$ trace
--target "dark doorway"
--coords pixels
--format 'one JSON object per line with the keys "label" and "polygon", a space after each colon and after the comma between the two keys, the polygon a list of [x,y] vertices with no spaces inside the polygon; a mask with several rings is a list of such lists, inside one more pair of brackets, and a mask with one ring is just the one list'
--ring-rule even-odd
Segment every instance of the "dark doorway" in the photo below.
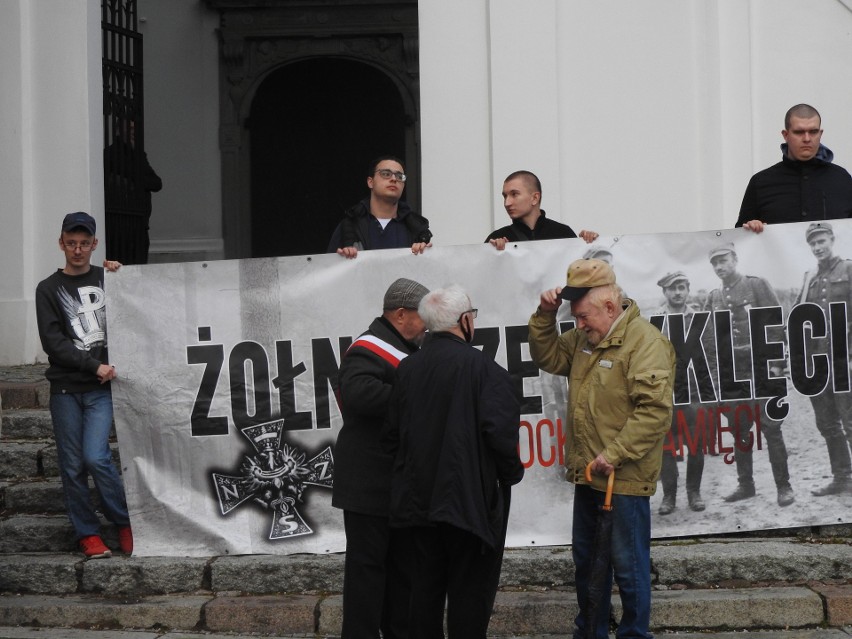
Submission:
{"label": "dark doorway", "polygon": [[251,219],[252,257],[299,255],[325,252],[331,235],[345,209],[367,196],[366,176],[368,163],[376,156],[390,154],[405,158],[405,114],[399,90],[388,77],[369,65],[341,59],[324,58],[290,64],[270,74],[260,86],[252,103],[249,120],[251,152]]}

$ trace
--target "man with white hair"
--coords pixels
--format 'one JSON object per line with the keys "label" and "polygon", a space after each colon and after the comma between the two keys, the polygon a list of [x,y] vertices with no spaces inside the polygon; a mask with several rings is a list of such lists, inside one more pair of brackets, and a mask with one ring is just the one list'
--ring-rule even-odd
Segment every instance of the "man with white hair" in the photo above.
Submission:
{"label": "man with white hair", "polygon": [[[529,347],[533,361],[544,371],[569,378],[565,454],[568,480],[574,483],[572,546],[577,594],[581,612],[575,617],[576,636],[587,636],[585,616],[598,512],[604,501],[608,476],[615,472],[612,500],[613,529],[611,563],[602,591],[606,594],[597,611],[595,635],[598,639],[608,638],[612,574],[619,587],[623,610],[617,637],[649,638],[651,594],[650,563],[650,497],[655,493],[662,461],[663,441],[671,423],[675,352],[667,338],[639,314],[638,306],[631,299],[624,299],[610,264],[600,259],[578,259],[569,265],[566,285],[541,292],[539,307],[529,320]],[[569,300],[576,327],[559,335],[556,315],[563,300]],[[588,465],[593,476],[590,483],[584,475]]]}
{"label": "man with white hair", "polygon": [[510,487],[522,479],[524,471],[518,455],[520,407],[508,372],[471,345],[477,312],[467,295],[458,285],[428,293],[420,302],[419,313],[432,337],[424,347],[400,363],[385,429],[385,441],[395,457],[391,488],[391,526],[405,528],[412,548],[412,603],[409,621],[410,639],[443,637],[444,604],[447,600],[447,627],[450,638],[485,639],[499,580],[509,507]]}

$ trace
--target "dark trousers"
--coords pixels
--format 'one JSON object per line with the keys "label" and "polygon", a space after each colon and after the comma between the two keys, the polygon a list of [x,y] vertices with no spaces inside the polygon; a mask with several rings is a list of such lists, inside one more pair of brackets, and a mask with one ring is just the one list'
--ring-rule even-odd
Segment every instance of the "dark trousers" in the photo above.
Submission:
{"label": "dark trousers", "polygon": [[409,635],[407,628],[410,603],[410,590],[408,562],[410,553],[405,541],[407,531],[390,529],[388,518],[360,514],[350,511],[344,511],[344,523],[347,543],[345,561],[343,605],[342,639],[378,639],[380,628],[384,639],[406,639]]}
{"label": "dark trousers", "polygon": [[410,638],[415,639],[443,639],[444,605],[447,601],[447,629],[449,639],[485,639],[498,584],[503,553],[503,539],[497,549],[491,549],[477,536],[448,524],[439,524],[433,527],[409,528],[413,550],[412,603],[410,622]]}

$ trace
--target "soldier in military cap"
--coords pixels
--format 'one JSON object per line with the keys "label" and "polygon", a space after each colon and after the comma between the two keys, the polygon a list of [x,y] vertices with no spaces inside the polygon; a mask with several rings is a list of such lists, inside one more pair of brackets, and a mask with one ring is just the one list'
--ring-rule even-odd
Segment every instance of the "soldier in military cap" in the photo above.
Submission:
{"label": "soldier in military cap", "polygon": [[689,317],[695,312],[701,310],[698,306],[688,300],[690,292],[690,283],[688,278],[684,272],[677,271],[667,274],[658,280],[657,285],[661,287],[666,303],[658,309],[657,314],[683,314]]}
{"label": "soldier in military cap", "polygon": [[[682,270],[665,274],[656,284],[661,287],[666,301],[654,314],[663,315],[683,314],[687,326],[693,314],[701,309],[689,299],[690,281]],[[675,510],[679,471],[674,451],[664,450],[660,475],[663,492],[663,498],[658,511],[660,515],[667,515]],[[704,454],[703,447],[700,443],[694,453],[689,454],[686,466],[686,480],[687,496],[690,509],[699,512],[706,508],[700,493],[704,464]],[[696,441],[697,416],[699,403],[673,406],[670,434],[673,442],[677,442],[678,434],[678,413],[688,426],[692,442]],[[678,388],[690,384],[687,376],[676,376],[674,383],[676,396]],[[667,334],[667,319],[663,325],[663,331]],[[680,368],[685,369],[686,363]],[[682,357],[676,353],[677,358]]]}
{"label": "soldier in military cap", "polygon": [[[817,427],[826,442],[833,479],[826,485],[811,491],[814,496],[820,496],[852,492],[852,456],[849,451],[852,444],[852,400],[849,392],[835,393],[829,383],[821,393],[810,398],[813,408]],[[817,262],[817,269],[806,273],[799,301],[819,304],[828,315],[831,302],[846,302],[848,319],[852,304],[852,261],[837,257],[834,253],[835,235],[830,222],[811,223],[805,233],[806,239]],[[847,336],[852,332],[852,322],[847,328]],[[827,351],[831,347],[825,343]]]}
{"label": "soldier in military cap", "polygon": [[[735,371],[738,379],[751,379],[749,320],[749,308],[780,306],[779,300],[768,282],[760,277],[740,274],[737,270],[738,260],[733,243],[726,243],[713,248],[709,253],[709,259],[723,286],[710,292],[705,308],[710,312],[727,310],[731,312],[731,324]],[[767,399],[752,401],[749,397],[730,405],[729,416],[733,419],[738,405],[745,404],[753,406],[763,414],[762,433],[766,440],[769,458],[777,490],[777,502],[781,507],[791,505],[795,499],[789,480],[786,448],[781,429],[782,421],[768,419],[765,409]],[[751,411],[739,411],[736,433],[738,440],[734,450],[738,477],[738,488],[724,499],[729,503],[753,497],[756,493],[753,477],[753,453],[749,439],[750,432],[754,422]]]}

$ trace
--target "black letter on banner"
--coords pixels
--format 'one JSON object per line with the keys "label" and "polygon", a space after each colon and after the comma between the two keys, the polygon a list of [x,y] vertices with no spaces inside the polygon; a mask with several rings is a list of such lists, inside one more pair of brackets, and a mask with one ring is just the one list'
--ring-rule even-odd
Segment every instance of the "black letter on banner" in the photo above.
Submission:
{"label": "black letter on banner", "polygon": [[654,315],[649,318],[649,322],[660,331],[662,332],[665,322],[667,315]]}
{"label": "black letter on banner", "polygon": [[784,365],[784,342],[778,341],[770,341],[767,332],[772,327],[776,327],[780,333],[783,329],[783,315],[781,307],[767,307],[749,309],[749,318],[751,341],[752,368],[754,376],[755,398],[776,397],[783,397],[787,395],[786,377],[770,377],[768,368],[772,361],[776,367],[783,369]]}
{"label": "black letter on banner", "polygon": [[[329,400],[329,384],[336,397],[338,390],[338,378],[339,366],[329,338],[317,338],[312,340],[312,354],[314,377],[314,392],[317,429],[331,429],[331,424]],[[348,346],[344,347],[344,339],[351,345],[351,338],[342,338],[338,341],[340,350],[343,354]]]}
{"label": "black letter on banner", "polygon": [[310,430],[312,426],[312,417],[310,411],[297,412],[295,398],[295,378],[306,371],[305,363],[301,362],[294,366],[293,362],[292,345],[290,341],[276,341],[276,356],[278,375],[272,382],[279,394],[281,417],[284,421],[284,430]]}
{"label": "black letter on banner", "polygon": [[716,340],[716,353],[718,365],[719,386],[721,401],[752,398],[749,380],[737,380],[735,372],[734,347],[731,320],[731,312],[727,310],[723,311],[714,311],[714,321]]}
{"label": "black letter on banner", "polygon": [[[270,421],[272,418],[268,358],[266,352],[261,345],[256,342],[246,341],[238,344],[232,349],[229,361],[232,412],[234,421],[238,427]],[[251,394],[255,408],[253,415],[249,414],[249,398]],[[251,378],[246,378],[246,361],[251,363]]]}
{"label": "black letter on banner", "polygon": [[511,376],[517,397],[521,398],[521,415],[538,415],[542,413],[542,399],[540,395],[524,396],[523,379],[529,377],[539,377],[539,368],[530,360],[523,360],[521,350],[522,344],[528,343],[529,331],[527,324],[522,326],[509,326],[505,328],[507,344],[507,369]]}
{"label": "black letter on banner", "polygon": [[487,328],[476,328],[473,339],[471,343],[472,346],[482,346],[481,351],[493,359],[496,359],[500,342],[499,328],[495,327]]}
{"label": "black letter on banner", "polygon": [[[688,331],[684,332],[684,324],[685,316],[681,314],[668,315],[669,333],[669,338],[676,352],[677,362],[675,379],[688,379],[689,369],[691,364],[697,383],[699,397],[702,402],[711,402],[716,401],[715,391],[712,382],[712,378],[702,337],[710,316],[710,312],[697,312],[692,315]],[[692,402],[689,383],[682,384],[675,382],[675,403],[680,405]]]}
{"label": "black letter on banner", "polygon": [[209,417],[210,408],[224,360],[224,348],[221,344],[217,345],[187,346],[187,364],[206,364],[191,415],[191,437],[202,436],[228,435],[228,422],[227,417]]}
{"label": "black letter on banner", "polygon": [[832,302],[830,306],[830,310],[832,341],[832,358],[834,382],[833,387],[834,392],[846,392],[850,390],[849,360],[849,350],[847,340],[848,325],[847,320],[847,310],[845,302]]}
{"label": "black letter on banner", "polygon": [[[827,336],[827,329],[825,316],[821,307],[813,303],[804,303],[794,307],[789,314],[787,322],[791,381],[795,389],[804,396],[816,396],[827,386],[829,374],[828,354],[823,353],[812,353],[814,339],[819,339],[824,343]],[[845,331],[845,321],[843,325]]]}

